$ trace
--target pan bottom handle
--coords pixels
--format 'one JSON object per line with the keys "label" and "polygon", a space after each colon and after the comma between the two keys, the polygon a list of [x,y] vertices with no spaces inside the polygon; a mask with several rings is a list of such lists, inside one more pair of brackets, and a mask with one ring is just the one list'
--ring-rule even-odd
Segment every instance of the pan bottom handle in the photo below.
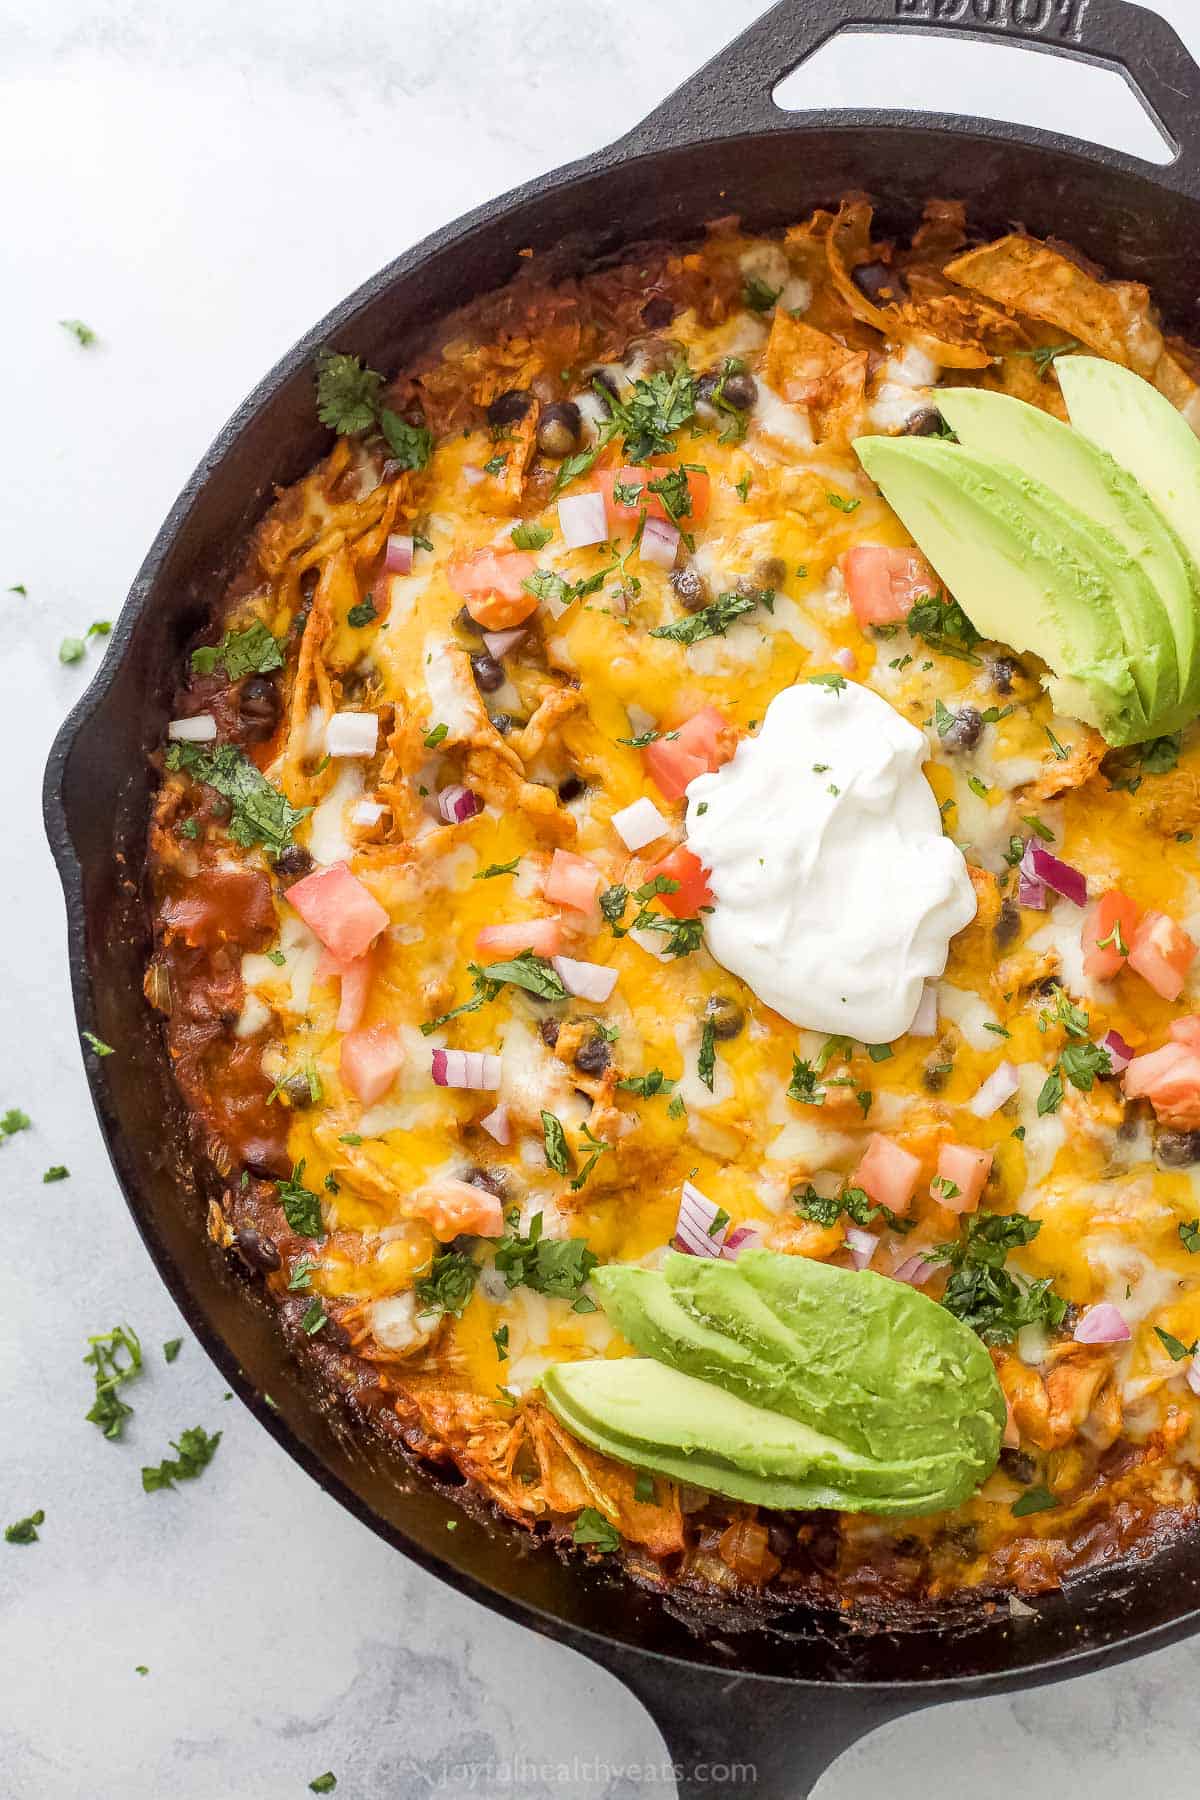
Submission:
{"label": "pan bottom handle", "polygon": [[589,1644],[588,1650],[639,1697],[664,1737],[681,1800],[807,1800],[820,1777],[845,1750],[879,1726],[928,1704],[908,1693],[893,1696],[885,1690],[827,1685],[802,1685],[688,1665],[611,1646],[607,1655]]}

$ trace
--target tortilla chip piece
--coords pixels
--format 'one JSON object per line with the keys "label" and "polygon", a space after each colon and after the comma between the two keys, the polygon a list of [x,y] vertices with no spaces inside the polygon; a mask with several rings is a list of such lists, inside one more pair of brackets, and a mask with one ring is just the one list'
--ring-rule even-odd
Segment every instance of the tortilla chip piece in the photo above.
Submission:
{"label": "tortilla chip piece", "polygon": [[1104,357],[1143,374],[1151,374],[1162,352],[1162,337],[1151,317],[1148,290],[1139,283],[1101,282],[1064,255],[1036,239],[1012,233],[994,243],[968,252],[945,267],[948,278],[1015,311],[1048,322]]}

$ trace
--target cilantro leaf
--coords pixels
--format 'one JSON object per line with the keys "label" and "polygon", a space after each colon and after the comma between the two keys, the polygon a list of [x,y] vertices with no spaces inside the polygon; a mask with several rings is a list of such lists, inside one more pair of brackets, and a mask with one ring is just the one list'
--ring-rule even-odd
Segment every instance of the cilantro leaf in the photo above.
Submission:
{"label": "cilantro leaf", "polygon": [[1025,1325],[1037,1323],[1052,1328],[1062,1323],[1067,1304],[1053,1293],[1049,1279],[1027,1282],[1010,1275],[1003,1266],[1010,1251],[1030,1243],[1042,1227],[1040,1221],[1020,1213],[1001,1215],[985,1211],[968,1217],[963,1236],[954,1243],[938,1246],[932,1256],[949,1262],[953,1271],[941,1303],[989,1344],[1009,1343]]}
{"label": "cilantro leaf", "polygon": [[346,617],[347,623],[353,628],[357,629],[365,627],[379,616],[374,603],[374,595],[368,594],[365,598],[348,609]]}
{"label": "cilantro leaf", "polygon": [[7,1526],[4,1533],[5,1543],[27,1546],[39,1540],[38,1526],[43,1525],[45,1518],[44,1509],[38,1509],[34,1513]]}
{"label": "cilantro leaf", "polygon": [[170,1364],[175,1362],[181,1349],[183,1340],[179,1338],[174,1338],[164,1342],[162,1347],[165,1363]]}
{"label": "cilantro leaf", "polygon": [[503,875],[515,873],[521,860],[520,854],[509,862],[502,864],[492,864],[474,874],[473,879],[478,880],[494,878]]}
{"label": "cilantro leaf", "polygon": [[81,660],[85,653],[85,644],[83,640],[78,638],[68,637],[61,641],[58,654],[60,662],[66,665],[73,664]]}
{"label": "cilantro leaf", "polygon": [[531,521],[523,521],[512,529],[510,536],[514,547],[524,550],[535,551],[543,549],[553,536],[551,529]]}
{"label": "cilantro leaf", "polygon": [[232,803],[232,813],[226,829],[231,840],[244,847],[262,846],[272,855],[278,855],[291,843],[293,831],[310,809],[293,808],[282,793],[271,784],[236,746],[227,744],[210,753],[197,743],[175,742],[169,745],[165,759],[168,770],[187,773],[193,779],[210,786]]}
{"label": "cilantro leaf", "polygon": [[415,1292],[428,1308],[460,1318],[471,1298],[479,1273],[478,1267],[470,1255],[460,1250],[446,1249],[434,1256],[428,1275],[416,1282]]}
{"label": "cilantro leaf", "polygon": [[80,1034],[93,1053],[102,1058],[115,1053],[114,1049],[89,1031],[85,1030]]}
{"label": "cilantro leaf", "polygon": [[743,593],[730,591],[719,594],[713,602],[693,613],[651,630],[649,635],[688,645],[694,644],[714,636],[723,636],[736,618],[755,610],[761,596],[759,592]]}
{"label": "cilantro leaf", "polygon": [[625,451],[630,464],[646,463],[651,456],[671,453],[676,448],[674,434],[694,417],[696,402],[695,382],[685,362],[681,360],[672,370],[663,370],[635,381],[632,392],[623,403],[605,395],[624,435]]}
{"label": "cilantro leaf", "polygon": [[1011,1508],[1012,1517],[1021,1517],[1057,1508],[1060,1503],[1056,1496],[1045,1486],[1036,1486],[1029,1489],[1014,1502]]}
{"label": "cilantro leaf", "polygon": [[910,611],[906,622],[908,630],[942,653],[978,665],[981,659],[974,654],[975,646],[981,641],[981,637],[956,601],[943,594],[919,598]]}
{"label": "cilantro leaf", "polygon": [[312,1239],[324,1238],[325,1233],[319,1196],[303,1185],[305,1163],[302,1159],[293,1169],[291,1177],[286,1181],[275,1181],[279,1200],[290,1228],[298,1235]]}
{"label": "cilantro leaf", "polygon": [[109,1440],[116,1441],[122,1436],[126,1420],[134,1410],[120,1399],[117,1390],[140,1373],[142,1368],[142,1349],[137,1335],[129,1326],[116,1326],[108,1333],[89,1337],[90,1350],[83,1358],[84,1363],[93,1367],[95,1394],[93,1405],[84,1417],[97,1426]]}
{"label": "cilantro leaf", "polygon": [[774,309],[782,290],[773,288],[757,275],[750,275],[743,286],[743,304],[749,310],[766,313]]}
{"label": "cilantro leaf", "polygon": [[166,1458],[158,1466],[143,1466],[141,1472],[143,1491],[147,1493],[173,1488],[176,1481],[196,1479],[212,1460],[223,1435],[220,1431],[210,1435],[200,1426],[183,1430],[179,1440],[171,1440],[171,1447],[176,1453],[176,1459]]}
{"label": "cilantro leaf", "polygon": [[64,1165],[53,1165],[44,1172],[42,1179],[44,1184],[54,1183],[69,1178],[69,1169]]}
{"label": "cilantro leaf", "polygon": [[267,673],[283,667],[283,659],[278,642],[260,621],[255,621],[241,632],[226,632],[217,645],[199,647],[190,654],[192,667],[198,674],[211,674],[220,664],[232,682],[252,672]]}
{"label": "cilantro leaf", "polygon": [[599,1511],[591,1507],[584,1507],[576,1518],[572,1534],[573,1541],[576,1545],[593,1547],[607,1555],[619,1550],[621,1540],[619,1532]]}
{"label": "cilantro leaf", "polygon": [[697,1067],[699,1078],[711,1093],[714,1089],[715,1061],[715,1032],[713,1020],[705,1020],[698,1057]]}
{"label": "cilantro leaf", "polygon": [[543,1127],[545,1153],[547,1164],[559,1174],[565,1176],[570,1173],[569,1151],[563,1127],[557,1116],[543,1109],[541,1116]]}
{"label": "cilantro leaf", "polygon": [[379,426],[391,453],[392,460],[404,470],[423,470],[428,464],[433,452],[433,439],[430,430],[423,426],[413,426],[399,415],[385,408],[379,412]]}
{"label": "cilantro leaf", "polygon": [[818,1083],[818,1075],[811,1062],[802,1059],[793,1053],[793,1066],[791,1079],[787,1089],[787,1097],[804,1104],[822,1105],[826,1097],[825,1090]]}
{"label": "cilantro leaf", "polygon": [[317,409],[319,421],[345,436],[369,430],[376,422],[379,395],[383,386],[383,376],[364,366],[358,357],[322,348],[316,354]]}
{"label": "cilantro leaf", "polygon": [[504,1276],[509,1290],[523,1285],[538,1293],[575,1300],[599,1260],[582,1238],[546,1239],[543,1235],[543,1216],[540,1212],[532,1217],[527,1237],[514,1228],[497,1242],[494,1253],[495,1266]]}
{"label": "cilantro leaf", "polygon": [[530,949],[519,953],[516,957],[482,966],[469,964],[469,972],[496,986],[507,984],[515,986],[546,1000],[564,1000],[568,995],[561,978],[550,962]]}
{"label": "cilantro leaf", "polygon": [[86,348],[95,344],[98,340],[95,331],[79,319],[64,319],[59,321],[60,325],[75,338],[80,346]]}

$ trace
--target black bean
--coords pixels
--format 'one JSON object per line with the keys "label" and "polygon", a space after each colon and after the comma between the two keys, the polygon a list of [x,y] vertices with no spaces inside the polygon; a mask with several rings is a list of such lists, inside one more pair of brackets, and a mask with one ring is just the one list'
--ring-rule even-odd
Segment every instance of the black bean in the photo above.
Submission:
{"label": "black bean", "polygon": [[1155,1144],[1156,1157],[1164,1166],[1176,1168],[1186,1167],[1200,1161],[1200,1131],[1164,1131],[1158,1133]]}
{"label": "black bean", "polygon": [[288,879],[298,879],[308,873],[313,867],[313,857],[307,849],[297,844],[288,845],[274,860],[273,867],[277,874]]}
{"label": "black bean", "polygon": [[234,1246],[245,1263],[250,1267],[261,1272],[272,1272],[280,1268],[282,1259],[274,1242],[270,1237],[260,1234],[255,1228],[246,1226],[239,1229],[234,1236]]}
{"label": "black bean", "polygon": [[778,1520],[771,1520],[767,1527],[768,1546],[771,1552],[782,1561],[786,1561],[796,1548],[796,1533],[790,1526]]}
{"label": "black bean", "polygon": [[673,302],[664,296],[653,296],[642,308],[642,322],[650,332],[659,331],[671,322],[676,310]]}
{"label": "black bean", "polygon": [[732,373],[726,376],[721,391],[722,399],[729,405],[742,412],[748,412],[755,404],[758,392],[756,380],[749,372],[741,371]]}
{"label": "black bean", "polygon": [[693,613],[700,611],[709,603],[710,593],[707,582],[690,563],[671,571],[669,579],[675,594],[686,611]]}
{"label": "black bean", "polygon": [[504,1199],[508,1183],[507,1172],[501,1168],[491,1169],[475,1165],[466,1177],[467,1182],[491,1194],[498,1199]]}
{"label": "black bean", "polygon": [[851,279],[865,298],[876,304],[902,301],[906,296],[906,290],[901,277],[889,264],[878,260],[858,265],[851,273]]}
{"label": "black bean", "polygon": [[1024,673],[1021,664],[1010,656],[1002,656],[992,660],[989,665],[989,672],[993,685],[998,693],[1006,696],[1012,692],[1015,677]]}
{"label": "black bean", "polygon": [[745,1010],[739,1002],[727,996],[715,994],[708,999],[704,1009],[704,1020],[712,1025],[713,1035],[716,1039],[723,1041],[731,1040],[739,1035],[745,1025]]}
{"label": "black bean", "polygon": [[470,660],[475,682],[481,692],[490,693],[495,691],[505,683],[506,675],[503,666],[496,658],[486,652],[482,652],[471,656]]}
{"label": "black bean", "polygon": [[490,722],[498,733],[503,736],[513,729],[516,722],[513,717],[505,712],[499,712],[489,715]]}
{"label": "black bean", "polygon": [[509,389],[496,397],[487,407],[487,417],[489,425],[494,428],[501,428],[515,423],[522,419],[534,401],[534,394],[529,389]]}
{"label": "black bean", "polygon": [[1030,1485],[1036,1479],[1037,1467],[1034,1458],[1027,1453],[1013,1447],[1001,1448],[999,1459],[1001,1467],[1010,1478],[1024,1485]]}
{"label": "black bean", "polygon": [[955,712],[954,720],[941,737],[941,743],[948,752],[955,753],[972,749],[979,743],[983,728],[982,717],[975,707],[965,706]]}
{"label": "black bean", "polygon": [[297,1109],[306,1109],[313,1104],[312,1086],[307,1075],[299,1072],[288,1076],[281,1085],[281,1091],[291,1106]]}
{"label": "black bean", "polygon": [[672,340],[655,335],[633,339],[626,347],[623,360],[626,365],[636,364],[639,375],[643,377],[673,368],[682,358],[682,348]]}
{"label": "black bean", "polygon": [[919,437],[945,435],[945,423],[942,413],[934,406],[924,406],[908,416],[904,426],[904,434]]}
{"label": "black bean", "polygon": [[239,691],[238,706],[242,735],[253,742],[264,742],[274,734],[281,715],[282,701],[277,683],[265,675],[252,675],[243,682]]}
{"label": "black bean", "polygon": [[457,628],[471,635],[482,636],[484,627],[474,619],[465,605],[455,615],[453,623]]}
{"label": "black bean", "polygon": [[575,1065],[581,1072],[595,1076],[603,1074],[610,1064],[612,1057],[611,1045],[601,1035],[597,1034],[585,1040],[576,1051],[574,1059]]}
{"label": "black bean", "polygon": [[537,448],[542,455],[554,459],[562,459],[577,451],[581,442],[582,419],[578,406],[572,401],[551,403],[542,409],[537,430]]}
{"label": "black bean", "polygon": [[546,1018],[541,1021],[539,1028],[540,1034],[544,1042],[548,1047],[553,1048],[557,1045],[560,1031],[560,1022],[554,1018]]}
{"label": "black bean", "polygon": [[580,798],[586,791],[586,785],[579,776],[573,774],[563,779],[558,788],[558,796],[561,801],[568,804]]}
{"label": "black bean", "polygon": [[1003,899],[994,929],[994,941],[999,948],[1004,948],[1011,944],[1019,934],[1021,922],[1020,908],[1011,896]]}

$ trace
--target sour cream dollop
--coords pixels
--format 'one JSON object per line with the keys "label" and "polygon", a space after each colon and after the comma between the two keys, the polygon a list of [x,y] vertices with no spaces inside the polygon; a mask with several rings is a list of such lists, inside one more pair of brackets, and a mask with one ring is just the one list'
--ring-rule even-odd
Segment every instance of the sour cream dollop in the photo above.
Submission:
{"label": "sour cream dollop", "polygon": [[854,682],[838,688],[803,681],[784,690],[771,702],[757,737],[743,739],[733,759],[716,772],[695,778],[687,789],[686,841],[707,869],[715,906],[705,917],[705,939],[714,958],[747,983],[763,1001],[796,1025],[872,1043],[895,1040],[913,1024],[926,981],[944,973],[950,938],[976,916],[976,898],[960,851],[943,835],[938,805],[921,767],[927,756],[926,738],[878,694]]}

